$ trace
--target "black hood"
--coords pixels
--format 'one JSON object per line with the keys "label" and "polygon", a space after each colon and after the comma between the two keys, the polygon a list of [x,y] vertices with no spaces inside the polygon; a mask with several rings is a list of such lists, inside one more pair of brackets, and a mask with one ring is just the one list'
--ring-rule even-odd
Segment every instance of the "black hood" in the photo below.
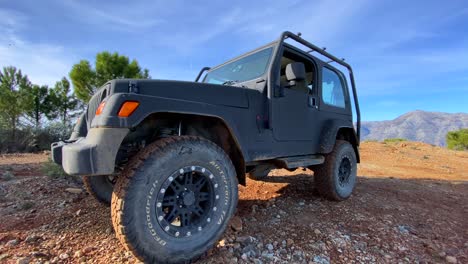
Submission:
{"label": "black hood", "polygon": [[[248,108],[249,106],[248,98],[247,94],[249,90],[248,88],[193,82],[166,80],[153,80],[144,79],[140,80],[130,80],[137,83],[139,94],[187,101],[202,102],[211,104],[222,105],[241,108]],[[115,82],[114,93],[124,92],[128,92],[129,80],[125,79],[115,80],[111,82]]]}

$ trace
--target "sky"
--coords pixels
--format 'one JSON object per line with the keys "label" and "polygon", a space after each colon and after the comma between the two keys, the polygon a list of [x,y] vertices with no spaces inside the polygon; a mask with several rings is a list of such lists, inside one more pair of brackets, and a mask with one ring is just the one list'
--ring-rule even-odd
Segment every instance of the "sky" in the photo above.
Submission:
{"label": "sky", "polygon": [[52,85],[70,72],[73,64],[85,58],[93,63],[96,53],[103,51],[117,52],[137,60],[142,67],[148,68],[153,79],[193,80],[203,66],[216,66],[229,59],[277,39],[282,31],[302,32],[302,37],[339,57],[343,57],[353,66],[361,107],[362,119],[368,121],[393,119],[409,111],[418,110],[468,113],[468,0],[435,1],[363,0],[217,1],[180,1],[138,0],[134,1],[46,0],[0,0],[0,67],[11,65],[21,69],[33,83]]}

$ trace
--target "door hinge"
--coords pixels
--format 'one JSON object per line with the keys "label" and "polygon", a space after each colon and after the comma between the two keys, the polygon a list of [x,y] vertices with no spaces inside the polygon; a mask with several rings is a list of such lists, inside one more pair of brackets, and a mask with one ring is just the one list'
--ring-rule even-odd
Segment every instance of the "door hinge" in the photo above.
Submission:
{"label": "door hinge", "polygon": [[136,81],[129,81],[129,93],[139,93],[139,90],[138,85]]}

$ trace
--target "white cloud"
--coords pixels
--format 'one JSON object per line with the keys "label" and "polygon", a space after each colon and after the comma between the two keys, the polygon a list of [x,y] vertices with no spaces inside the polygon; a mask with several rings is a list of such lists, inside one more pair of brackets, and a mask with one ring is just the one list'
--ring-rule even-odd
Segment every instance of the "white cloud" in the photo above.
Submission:
{"label": "white cloud", "polygon": [[62,46],[50,44],[46,44],[32,43],[25,40],[18,33],[27,26],[28,20],[24,14],[5,9],[0,9],[0,17],[3,17],[0,21],[0,67],[14,66],[22,70],[23,73],[28,75],[29,78],[33,83],[43,85],[43,84],[52,85],[63,76],[67,76],[72,64],[73,55],[67,52]]}
{"label": "white cloud", "polygon": [[153,1],[147,2],[138,2],[140,3],[131,2],[131,4],[119,5],[115,3],[101,5],[95,4],[91,6],[81,1],[69,0],[59,2],[64,5],[73,18],[78,19],[81,23],[91,24],[94,26],[103,27],[109,29],[125,31],[148,29],[164,22],[163,18],[158,18],[156,6],[157,3]]}

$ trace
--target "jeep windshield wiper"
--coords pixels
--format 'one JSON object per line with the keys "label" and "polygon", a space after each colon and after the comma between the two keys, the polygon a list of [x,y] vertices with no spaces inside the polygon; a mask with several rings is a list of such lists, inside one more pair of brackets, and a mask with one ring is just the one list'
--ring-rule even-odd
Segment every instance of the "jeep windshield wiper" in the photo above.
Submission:
{"label": "jeep windshield wiper", "polygon": [[238,83],[241,81],[235,80],[227,80],[229,81],[225,81],[225,82],[221,84],[224,85],[233,85]]}

